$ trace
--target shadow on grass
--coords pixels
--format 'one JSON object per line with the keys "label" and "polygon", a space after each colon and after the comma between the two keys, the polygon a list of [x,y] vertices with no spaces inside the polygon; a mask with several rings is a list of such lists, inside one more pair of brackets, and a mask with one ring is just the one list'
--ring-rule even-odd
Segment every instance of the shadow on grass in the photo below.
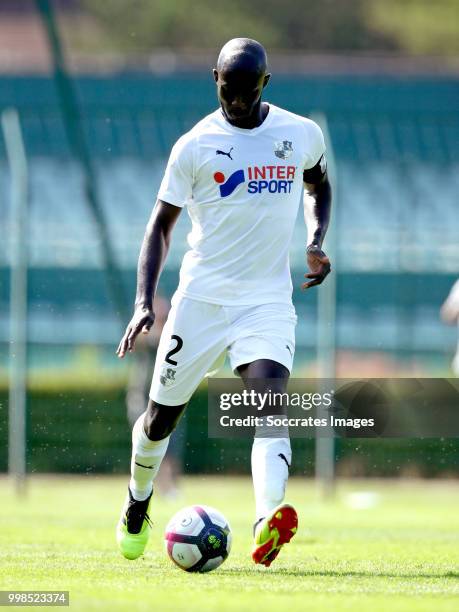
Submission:
{"label": "shadow on grass", "polygon": [[[429,573],[425,572],[421,573],[375,572],[369,571],[346,571],[332,570],[328,571],[318,570],[299,570],[266,568],[266,575],[316,577],[328,577],[335,578],[350,577],[369,578],[373,579],[378,578],[395,578],[442,579],[455,579],[459,578],[459,572],[452,571],[441,573]],[[247,572],[247,569],[242,570],[237,568],[227,568],[218,570],[219,575],[225,574],[230,575],[240,574],[242,571]],[[263,571],[260,566],[259,570]]]}

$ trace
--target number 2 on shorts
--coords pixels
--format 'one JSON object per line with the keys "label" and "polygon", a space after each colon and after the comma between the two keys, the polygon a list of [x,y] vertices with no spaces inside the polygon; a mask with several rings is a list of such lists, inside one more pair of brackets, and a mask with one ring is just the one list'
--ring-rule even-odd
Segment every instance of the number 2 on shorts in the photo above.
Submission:
{"label": "number 2 on shorts", "polygon": [[170,358],[181,349],[183,345],[183,340],[180,336],[176,335],[172,335],[170,340],[176,340],[177,342],[176,346],[168,352],[165,358],[165,362],[175,366],[177,366],[177,361],[176,361]]}

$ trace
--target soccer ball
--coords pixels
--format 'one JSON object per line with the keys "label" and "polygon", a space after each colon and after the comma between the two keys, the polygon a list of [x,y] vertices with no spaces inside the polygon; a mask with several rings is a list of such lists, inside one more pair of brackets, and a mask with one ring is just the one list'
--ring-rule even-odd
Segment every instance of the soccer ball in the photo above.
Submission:
{"label": "soccer ball", "polygon": [[205,572],[213,570],[222,564],[230,552],[232,539],[230,525],[224,516],[214,508],[202,505],[195,505],[184,508],[172,517],[166,528],[165,535],[165,543],[167,552],[172,561],[182,569],[189,572]]}

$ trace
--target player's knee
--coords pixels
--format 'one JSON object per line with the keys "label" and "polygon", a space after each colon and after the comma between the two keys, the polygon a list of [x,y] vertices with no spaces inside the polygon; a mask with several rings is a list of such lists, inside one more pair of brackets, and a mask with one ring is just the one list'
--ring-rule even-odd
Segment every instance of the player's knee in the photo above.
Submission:
{"label": "player's knee", "polygon": [[285,388],[289,377],[289,370],[282,364],[270,359],[257,359],[255,361],[241,365],[237,369],[243,380],[247,379],[251,379],[252,383],[256,380],[263,381],[270,378],[270,386],[276,386],[276,392]]}
{"label": "player's knee", "polygon": [[161,440],[170,435],[177,425],[180,418],[184,411],[186,404],[175,406],[168,406],[157,403],[150,399],[149,401],[144,421],[144,429],[147,436],[150,440],[155,441]]}

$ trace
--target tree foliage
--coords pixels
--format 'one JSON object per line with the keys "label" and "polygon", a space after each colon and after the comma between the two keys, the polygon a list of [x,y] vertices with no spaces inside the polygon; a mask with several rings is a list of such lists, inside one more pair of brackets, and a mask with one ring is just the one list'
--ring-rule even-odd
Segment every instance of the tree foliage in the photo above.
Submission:
{"label": "tree foliage", "polygon": [[435,52],[447,53],[459,45],[458,19],[454,17],[458,0],[353,0],[230,0],[103,0],[82,0],[83,9],[97,22],[107,44],[124,52],[146,52],[158,47],[176,49],[202,48],[217,48],[232,37],[245,36],[257,39],[271,49],[301,50],[322,52],[357,51],[395,51],[411,53]]}

